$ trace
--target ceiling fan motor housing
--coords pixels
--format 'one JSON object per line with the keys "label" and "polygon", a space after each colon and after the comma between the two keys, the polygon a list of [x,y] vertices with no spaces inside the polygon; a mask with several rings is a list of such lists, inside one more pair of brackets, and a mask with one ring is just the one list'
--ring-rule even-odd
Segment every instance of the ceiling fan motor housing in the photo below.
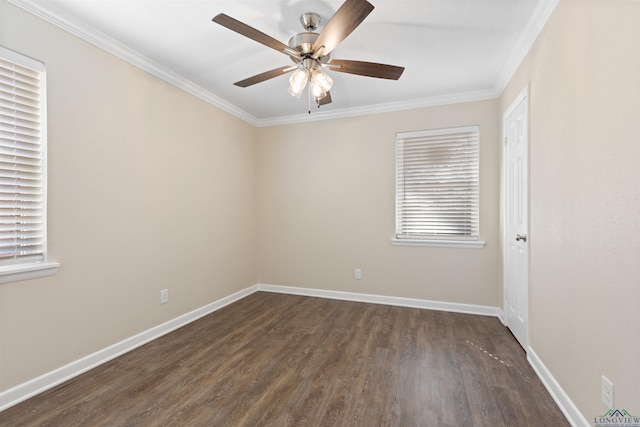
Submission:
{"label": "ceiling fan motor housing", "polygon": [[[288,45],[293,49],[300,53],[302,58],[307,58],[313,56],[314,52],[313,50],[313,45],[320,34],[312,32],[304,32],[295,35],[290,39]],[[321,56],[317,59],[322,63],[327,63],[330,58],[330,53],[329,55]],[[300,63],[300,58],[298,58],[291,56],[292,60],[296,63]]]}
{"label": "ceiling fan motor housing", "polygon": [[[320,34],[313,32],[320,22],[320,17],[317,13],[311,12],[307,12],[300,16],[300,21],[306,32],[296,34],[288,41],[288,46],[301,54],[302,59],[309,58],[315,53],[313,50],[313,45]],[[321,63],[327,63],[330,58],[330,54],[316,58]],[[296,63],[302,62],[302,60],[291,55],[291,59]]]}

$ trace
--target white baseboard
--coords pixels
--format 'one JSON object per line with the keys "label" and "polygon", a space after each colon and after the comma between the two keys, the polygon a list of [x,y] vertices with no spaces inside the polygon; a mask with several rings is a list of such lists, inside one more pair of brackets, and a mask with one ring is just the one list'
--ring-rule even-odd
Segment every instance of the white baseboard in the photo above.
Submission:
{"label": "white baseboard", "polygon": [[211,303],[133,336],[101,350],[12,388],[0,393],[0,411],[4,410],[40,393],[56,386],[91,369],[96,367],[185,325],[222,308],[257,291],[257,285],[252,286]]}
{"label": "white baseboard", "polygon": [[531,347],[529,347],[527,353],[527,359],[530,364],[544,385],[551,396],[572,426],[577,427],[587,427],[591,425],[584,417],[547,368]]}
{"label": "white baseboard", "polygon": [[425,300],[408,298],[314,289],[262,284],[257,284],[252,286],[185,314],[73,362],[5,391],[0,394],[0,412],[38,394],[43,392],[149,342],[247,296],[259,291],[308,296],[351,301],[435,310],[497,317],[503,319],[502,309],[495,307]]}
{"label": "white baseboard", "polygon": [[316,289],[284,286],[264,284],[257,284],[257,290],[261,291],[290,294],[333,299],[380,304],[435,310],[480,315],[491,316],[502,318],[502,309],[495,307],[436,301],[408,298],[356,293]]}

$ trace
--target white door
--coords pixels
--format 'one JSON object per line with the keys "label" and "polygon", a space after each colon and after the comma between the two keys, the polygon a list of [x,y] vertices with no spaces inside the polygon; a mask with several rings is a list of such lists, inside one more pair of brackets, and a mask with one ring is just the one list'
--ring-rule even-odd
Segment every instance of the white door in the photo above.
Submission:
{"label": "white door", "polygon": [[528,88],[525,88],[504,115],[503,120],[505,143],[505,208],[504,281],[505,315],[506,324],[526,352],[528,343],[528,247],[529,243],[528,228]]}

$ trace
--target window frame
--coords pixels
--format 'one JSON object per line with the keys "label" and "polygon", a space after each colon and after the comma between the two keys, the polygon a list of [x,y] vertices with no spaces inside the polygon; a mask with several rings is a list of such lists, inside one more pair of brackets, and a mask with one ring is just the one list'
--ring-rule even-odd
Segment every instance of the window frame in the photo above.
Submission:
{"label": "window frame", "polygon": [[[448,248],[467,248],[482,249],[486,244],[480,238],[480,126],[469,126],[444,128],[396,133],[395,154],[395,193],[395,223],[396,231],[391,241],[392,245],[407,246],[441,247]],[[399,152],[404,145],[404,141],[409,139],[439,137],[464,133],[477,132],[477,145],[476,149],[477,155],[477,198],[476,203],[478,208],[477,221],[477,235],[467,236],[461,235],[457,236],[415,235],[401,233],[401,226],[403,207],[403,196],[400,189],[400,183],[404,178],[404,170],[400,162],[401,154],[404,159],[404,153]]]}
{"label": "window frame", "polygon": [[41,62],[0,45],[0,56],[3,60],[34,71],[40,74],[40,124],[41,128],[40,143],[41,164],[40,169],[40,186],[42,193],[42,205],[40,209],[40,214],[43,222],[42,255],[37,259],[31,259],[23,260],[14,258],[13,262],[9,261],[5,264],[0,265],[0,284],[8,283],[53,275],[57,273],[60,263],[48,260],[47,233],[47,128],[47,94],[46,85],[47,79],[45,65]]}

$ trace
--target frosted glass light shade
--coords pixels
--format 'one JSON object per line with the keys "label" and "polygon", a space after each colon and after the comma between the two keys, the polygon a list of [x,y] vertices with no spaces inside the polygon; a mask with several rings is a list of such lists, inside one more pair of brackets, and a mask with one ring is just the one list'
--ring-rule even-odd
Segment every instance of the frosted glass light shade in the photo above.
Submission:
{"label": "frosted glass light shade", "polygon": [[313,96],[318,100],[325,97],[327,92],[323,90],[321,86],[312,83],[311,86]]}
{"label": "frosted glass light shade", "polygon": [[312,73],[311,80],[313,86],[321,88],[322,92],[326,93],[332,88],[333,82],[330,76],[322,70],[318,68],[319,69],[314,69]]}
{"label": "frosted glass light shade", "polygon": [[292,74],[289,80],[290,85],[288,90],[290,94],[298,98],[300,97],[306,85],[309,75],[309,71],[304,67],[300,67]]}

